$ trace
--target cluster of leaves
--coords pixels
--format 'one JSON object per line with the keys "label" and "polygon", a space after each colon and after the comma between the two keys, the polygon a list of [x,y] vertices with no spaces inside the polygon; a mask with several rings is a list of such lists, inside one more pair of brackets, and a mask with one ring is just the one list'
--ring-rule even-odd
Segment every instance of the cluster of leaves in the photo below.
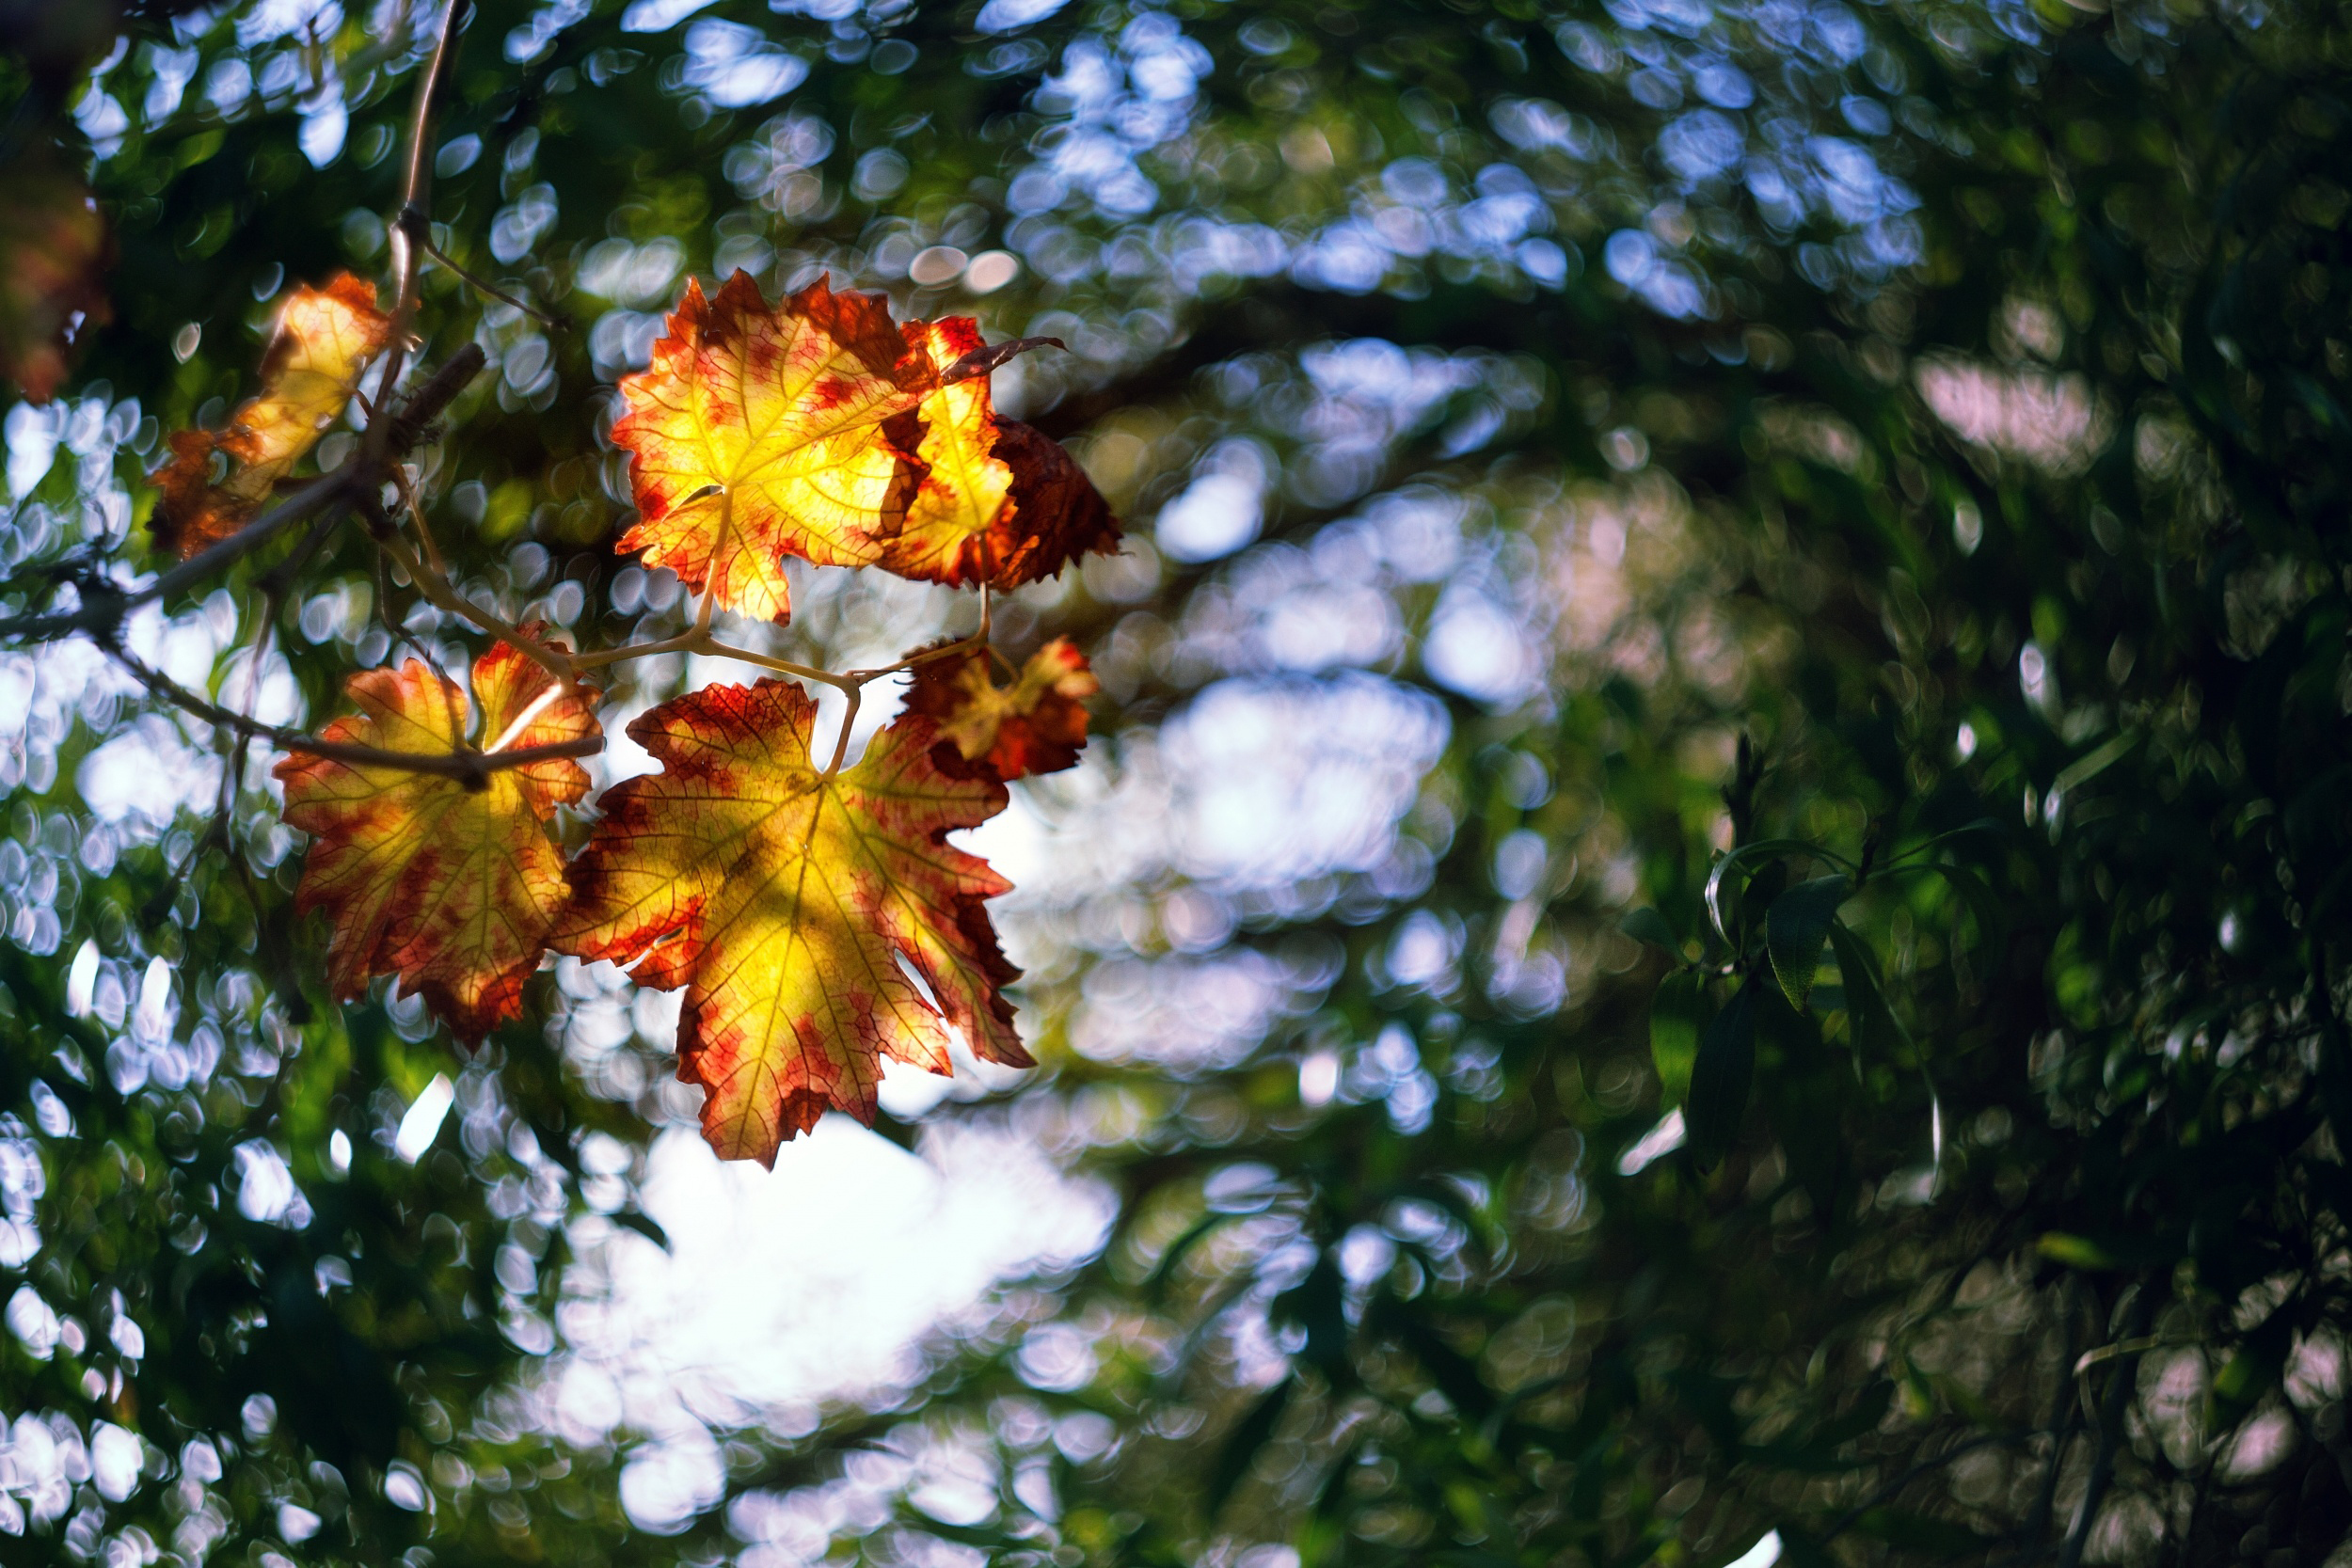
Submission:
{"label": "cluster of leaves", "polygon": [[[702,592],[696,628],[668,644],[577,655],[537,624],[515,627],[456,595],[413,500],[419,552],[385,541],[397,564],[499,641],[472,667],[470,697],[428,656],[349,677],[360,711],[278,764],[287,821],[312,837],[296,901],[330,915],[329,985],[343,999],[389,974],[472,1045],[521,1012],[523,985],[548,949],[631,965],[641,984],[687,990],[678,1045],[681,1077],[706,1089],[705,1134],[722,1156],[765,1162],[830,1108],[873,1122],[883,1057],[951,1074],[950,1025],[981,1061],[1030,1067],[1000,988],[1012,979],[980,901],[1009,886],[946,838],[1003,810],[1007,780],[1075,762],[1092,683],[1083,657],[1057,642],[998,688],[985,632],[838,678],[722,644],[709,635],[715,610],[788,620],[785,556],[984,589],[1017,588],[1119,538],[1106,505],[1059,446],[993,412],[987,373],[1031,342],[984,346],[970,318],[899,325],[882,296],[835,293],[820,278],[773,309],[740,271],[711,300],[691,280],[646,372],[625,380],[612,441],[629,451],[640,520],[617,544]],[[175,433],[153,522],[158,541],[190,560],[268,526],[259,514],[354,398],[393,327],[368,285],[347,274],[323,289],[296,288],[279,309],[257,393],[220,430]],[[814,760],[814,705],[797,684],[705,687],[646,712],[629,729],[665,770],[607,791],[586,848],[567,864],[548,825],[590,786],[575,758],[601,746],[588,671],[675,647],[778,665],[856,694],[867,681],[912,669],[916,696],[850,768],[847,721],[821,770]]]}

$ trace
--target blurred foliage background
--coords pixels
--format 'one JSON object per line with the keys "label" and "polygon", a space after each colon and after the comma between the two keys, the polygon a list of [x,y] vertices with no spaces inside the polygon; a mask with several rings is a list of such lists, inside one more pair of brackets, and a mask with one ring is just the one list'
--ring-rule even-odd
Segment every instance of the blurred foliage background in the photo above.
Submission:
{"label": "blurred foliage background", "polygon": [[[660,1148],[692,1115],[666,1063],[675,1003],[568,961],[533,980],[532,1016],[469,1060],[407,1001],[332,1006],[263,765],[156,705],[87,636],[0,653],[0,1524],[26,1560],[978,1564],[2327,1563],[2352,1528],[2345,1366],[2352,621],[2344,512],[2352,49],[2337,7],[2270,0],[1499,0],[473,1],[428,149],[436,245],[530,311],[426,267],[418,375],[472,341],[490,361],[415,461],[466,589],[596,644],[677,629],[678,585],[612,557],[629,490],[603,429],[683,277],[750,270],[772,294],[819,276],[1070,345],[999,373],[1002,404],[1070,443],[1132,529],[1128,548],[999,606],[1007,649],[1078,637],[1105,683],[1087,763],[1028,785],[980,842],[1021,886],[1002,906],[1039,1071],[892,1089],[882,1132],[998,1206],[1064,1204],[1076,1238],[946,1315],[882,1375],[789,1402],[728,1370],[746,1342],[596,1351],[630,1271],[683,1239],[646,1212]],[[163,433],[223,418],[286,287],[385,267],[412,84],[440,18],[432,0],[0,4],[0,358],[39,401],[8,406],[5,614],[69,604],[161,567],[144,526]],[[346,673],[421,640],[455,667],[479,652],[342,530],[272,594],[280,547],[129,617],[126,647],[278,722],[325,722]],[[795,658],[882,662],[975,614],[948,592],[803,572],[789,628],[736,628]],[[710,669],[648,658],[610,697],[606,778],[636,770],[619,723]],[[766,1179],[796,1212],[849,1201],[822,1134]]]}

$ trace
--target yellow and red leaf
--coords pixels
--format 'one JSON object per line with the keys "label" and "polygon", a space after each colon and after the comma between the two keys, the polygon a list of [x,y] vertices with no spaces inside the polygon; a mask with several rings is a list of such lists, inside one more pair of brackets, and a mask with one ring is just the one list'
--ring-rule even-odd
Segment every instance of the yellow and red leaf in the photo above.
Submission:
{"label": "yellow and red leaf", "polygon": [[[893,425],[900,444],[912,450],[913,494],[888,527],[874,562],[902,577],[957,586],[984,582],[1003,589],[1052,576],[1080,553],[1115,550],[1120,533],[1106,502],[1064,449],[1030,426],[996,418],[988,380],[983,376],[954,382],[927,396],[914,414]],[[910,325],[935,363],[954,364],[983,347],[977,324],[970,317]]]}
{"label": "yellow and red leaf", "polygon": [[987,651],[977,648],[919,663],[905,702],[906,710],[930,720],[941,738],[941,769],[961,776],[983,776],[1005,780],[1064,769],[1073,765],[1087,739],[1088,714],[1082,701],[1101,689],[1085,657],[1067,638],[1057,638],[1037,650],[1009,688],[995,686]]}
{"label": "yellow and red leaf", "polygon": [[708,687],[646,712],[628,731],[663,765],[663,772],[625,781],[600,798],[604,816],[573,869],[574,900],[551,940],[564,952],[629,963],[642,985],[687,988],[677,1038],[681,1079],[705,1087],[704,1135],[723,1157],[772,1161],[780,1145],[834,1108],[872,1124],[883,1057],[948,1074],[950,1024],[983,1061],[1029,1066],[1000,989],[1019,974],[1002,957],[982,901],[1009,888],[984,862],[946,843],[947,834],[994,816],[1008,798],[994,779],[949,777],[933,760],[938,733],[922,718],[903,718],[877,734],[859,764],[828,780],[809,757],[815,705],[796,685]]}
{"label": "yellow and red leaf", "polygon": [[[357,997],[374,974],[393,974],[470,1045],[519,1012],[523,981],[535,967],[566,893],[565,866],[545,826],[558,805],[580,800],[589,780],[575,761],[554,758],[486,773],[476,788],[460,780],[400,768],[294,753],[274,769],[285,789],[285,820],[312,836],[297,895],[300,910],[325,909],[332,921],[327,977],[338,999]],[[443,757],[469,740],[487,751],[518,751],[596,736],[593,689],[559,688],[539,666],[501,642],[474,666],[472,705],[455,685],[419,661],[357,673],[345,685],[361,712],[328,725],[323,739]],[[467,734],[474,708],[481,712],[478,734]]]}
{"label": "yellow and red leaf", "polygon": [[617,546],[715,595],[718,606],[757,617],[783,619],[789,610],[780,556],[797,555],[821,564],[859,565],[875,559],[874,531],[897,483],[902,456],[884,435],[882,422],[914,406],[936,381],[936,367],[900,334],[882,295],[834,292],[822,278],[771,309],[753,278],[739,270],[708,300],[691,279],[646,371],[619,383],[627,411],[613,427],[612,439],[632,453],[631,475],[640,518]]}
{"label": "yellow and red leaf", "polygon": [[[376,307],[374,285],[345,272],[323,289],[297,288],[281,308],[261,366],[262,390],[237,409],[225,429],[178,431],[169,437],[173,456],[150,481],[164,492],[151,525],[159,543],[185,558],[244,528],[350,403],[367,362],[385,342],[390,322]],[[215,453],[226,461],[226,471],[215,477]]]}

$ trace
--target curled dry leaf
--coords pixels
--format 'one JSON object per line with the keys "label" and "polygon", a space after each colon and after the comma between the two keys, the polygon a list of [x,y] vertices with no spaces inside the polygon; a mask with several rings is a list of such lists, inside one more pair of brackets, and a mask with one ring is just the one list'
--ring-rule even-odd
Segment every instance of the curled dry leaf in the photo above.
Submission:
{"label": "curled dry leaf", "polygon": [[[300,287],[282,305],[261,367],[262,391],[238,408],[223,431],[179,431],[171,436],[172,459],[151,479],[164,492],[151,523],[159,543],[185,558],[237,531],[260,511],[274,490],[349,404],[367,361],[384,345],[390,323],[376,308],[374,285],[346,272],[322,289]],[[226,458],[227,470],[215,478],[214,454]]]}
{"label": "curled dry leaf", "polygon": [[977,648],[918,664],[905,703],[906,710],[930,720],[941,736],[938,765],[950,775],[1011,779],[1072,767],[1087,737],[1088,715],[1082,701],[1101,689],[1085,657],[1067,638],[1057,638],[1036,651],[1009,689],[995,686],[987,651]]}
{"label": "curled dry leaf", "polygon": [[[995,417],[989,382],[982,377],[951,383],[925,398],[915,411],[892,422],[895,442],[914,456],[907,475],[913,495],[888,525],[876,563],[898,576],[959,586],[985,582],[1003,589],[1052,576],[1079,554],[1115,550],[1120,532],[1107,504],[1067,451],[1031,427]],[[909,326],[941,365],[983,351],[977,323],[967,317]]]}
{"label": "curled dry leaf", "polygon": [[48,150],[34,147],[0,167],[0,187],[8,196],[0,204],[0,375],[14,382],[31,402],[45,403],[67,375],[74,344],[87,325],[110,319],[109,303],[99,280],[111,252],[108,230],[84,182],[63,168]]}
{"label": "curled dry leaf", "polygon": [[[580,800],[588,775],[568,758],[488,772],[476,788],[453,778],[295,753],[278,762],[274,772],[285,785],[285,820],[313,836],[296,897],[300,910],[325,909],[330,916],[329,981],[339,1000],[358,996],[375,974],[394,974],[470,1045],[519,1011],[523,981],[535,966],[566,891],[564,861],[544,826],[558,805]],[[481,718],[479,735],[469,736],[469,707],[462,690],[421,662],[357,673],[345,686],[361,713],[328,725],[324,739],[444,756],[470,739],[486,751],[519,750],[596,736],[593,689],[559,689],[541,668],[501,642],[475,664],[472,685]]]}
{"label": "curled dry leaf", "polygon": [[[755,687],[709,687],[649,710],[628,729],[665,770],[621,783],[599,800],[605,815],[573,870],[574,898],[550,944],[583,958],[637,963],[639,984],[688,988],[679,1023],[680,1079],[705,1086],[704,1134],[721,1156],[772,1162],[780,1145],[834,1108],[872,1124],[883,1055],[946,1075],[951,1024],[984,1061],[1028,1067],[1001,989],[1019,974],[1003,958],[982,901],[1009,888],[984,862],[945,843],[948,833],[991,818],[1008,803],[1001,783],[948,777],[933,761],[938,734],[923,718],[902,718],[878,734],[858,764],[829,780],[809,760],[815,705],[797,686],[764,680]],[[919,975],[936,1007],[901,967],[901,958]]]}

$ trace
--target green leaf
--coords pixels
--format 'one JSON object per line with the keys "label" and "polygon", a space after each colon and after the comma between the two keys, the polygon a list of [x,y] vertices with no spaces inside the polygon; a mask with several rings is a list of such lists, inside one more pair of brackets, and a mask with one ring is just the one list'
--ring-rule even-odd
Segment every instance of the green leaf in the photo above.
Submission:
{"label": "green leaf", "polygon": [[1908,1037],[1884,998],[1874,959],[1863,941],[1840,922],[1833,921],[1827,934],[1841,973],[1857,1074],[1869,1055],[1888,1053]]}
{"label": "green leaf", "polygon": [[1780,895],[1770,906],[1767,923],[1768,950],[1775,975],[1792,1008],[1802,1012],[1805,1007],[1827,936],[1839,907],[1852,892],[1850,878],[1835,876],[1804,881]]}
{"label": "green leaf", "polygon": [[1688,1092],[1702,1034],[1710,1015],[1703,974],[1680,971],[1662,980],[1651,1005],[1650,1036],[1653,1062],[1661,1085],[1661,1105],[1670,1108],[1682,1102]]}
{"label": "green leaf", "polygon": [[1278,1325],[1295,1324],[1305,1331],[1306,1341],[1298,1359],[1320,1370],[1334,1386],[1343,1388],[1352,1381],[1348,1356],[1348,1329],[1345,1318],[1345,1290],[1335,1249],[1326,1251],[1296,1286],[1275,1296],[1269,1306],[1269,1321]]}
{"label": "green leaf", "polygon": [[2141,736],[2136,732],[2127,732],[2114,737],[2061,770],[2052,784],[2045,800],[2060,802],[2077,788],[2129,752]]}
{"label": "green leaf", "polygon": [[1210,1480],[1206,1507],[1212,1516],[1218,1513],[1245,1475],[1255,1454],[1272,1435],[1297,1386],[1296,1376],[1286,1376],[1264,1394],[1225,1437]]}
{"label": "green leaf", "polygon": [[1712,867],[1704,893],[1705,905],[1718,933],[1728,942],[1732,938],[1722,903],[1724,879],[1734,871],[1741,870],[1754,861],[1776,854],[1800,854],[1843,866],[1851,866],[1844,858],[1817,846],[1794,839],[1764,839],[1745,845],[1724,855]]}
{"label": "green leaf", "polygon": [[1744,986],[1707,1028],[1692,1068],[1685,1114],[1686,1136],[1693,1158],[1703,1170],[1718,1164],[1736,1138],[1749,1101],[1755,1063],[1754,990]]}
{"label": "green leaf", "polygon": [[2120,1266],[2118,1259],[2105,1248],[2086,1238],[2059,1232],[2042,1234],[2036,1242],[2036,1251],[2044,1258],[2071,1268],[2087,1271],[2108,1271]]}
{"label": "green leaf", "polygon": [[1823,1424],[1814,1439],[1823,1445],[1834,1448],[1877,1429],[1894,1401],[1895,1386],[1892,1380],[1882,1378],[1866,1388],[1846,1413]]}
{"label": "green leaf", "polygon": [[1979,925],[1979,944],[1995,955],[1999,952],[2007,933],[2007,913],[1990,889],[1975,872],[1954,864],[1938,863],[1929,868],[1944,878],[1967,906]]}
{"label": "green leaf", "polygon": [[1628,912],[1619,923],[1619,929],[1638,941],[1660,947],[1679,958],[1681,953],[1681,940],[1659,910],[1645,906]]}

